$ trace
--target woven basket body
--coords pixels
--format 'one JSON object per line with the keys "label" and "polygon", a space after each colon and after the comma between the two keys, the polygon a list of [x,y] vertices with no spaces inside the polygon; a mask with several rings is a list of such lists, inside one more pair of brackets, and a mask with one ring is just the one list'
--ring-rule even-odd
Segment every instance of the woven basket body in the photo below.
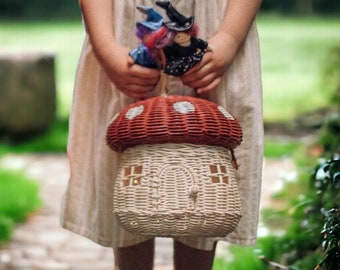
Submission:
{"label": "woven basket body", "polygon": [[165,144],[147,144],[128,148],[122,152],[120,165],[114,191],[114,212],[119,223],[128,231],[139,234],[169,237],[180,236],[223,237],[235,229],[241,217],[241,207],[238,188],[235,177],[235,173],[229,152],[225,147],[189,144],[163,143]]}

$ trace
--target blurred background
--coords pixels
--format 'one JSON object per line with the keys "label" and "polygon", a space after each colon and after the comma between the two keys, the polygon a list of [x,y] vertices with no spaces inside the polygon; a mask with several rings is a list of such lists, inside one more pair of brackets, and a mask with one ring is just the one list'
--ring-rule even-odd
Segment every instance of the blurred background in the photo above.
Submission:
{"label": "blurred background", "polygon": [[[271,269],[275,264],[282,269],[327,269],[339,270],[340,258],[339,206],[340,170],[339,156],[340,132],[340,0],[264,0],[257,19],[261,47],[264,105],[265,142],[264,197],[259,243],[255,248],[221,247],[215,262],[214,269]],[[93,247],[89,242],[70,245],[70,235],[65,236],[58,227],[58,213],[62,194],[68,179],[66,152],[68,117],[72,100],[73,84],[84,33],[77,1],[61,0],[0,0],[0,269],[110,269],[112,265],[111,253],[97,249],[92,262],[75,263],[59,249],[81,253],[87,246],[91,251],[81,255],[88,258]],[[158,261],[159,269],[168,269],[166,259]],[[95,264],[99,258],[107,264]],[[50,244],[42,247],[43,239]],[[58,256],[53,251],[59,250]]]}

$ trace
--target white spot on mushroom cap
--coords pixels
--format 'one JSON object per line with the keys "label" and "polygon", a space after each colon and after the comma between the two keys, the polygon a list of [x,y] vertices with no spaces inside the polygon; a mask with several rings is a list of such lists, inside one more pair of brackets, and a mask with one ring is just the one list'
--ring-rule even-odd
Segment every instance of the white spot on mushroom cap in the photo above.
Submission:
{"label": "white spot on mushroom cap", "polygon": [[187,101],[181,101],[173,104],[173,106],[174,110],[180,113],[184,114],[188,113],[192,113],[195,112],[195,108],[193,104]]}
{"label": "white spot on mushroom cap", "polygon": [[222,106],[218,106],[218,109],[227,119],[234,120],[236,119],[231,115],[230,115],[228,111],[225,110]]}
{"label": "white spot on mushroom cap", "polygon": [[139,106],[131,108],[126,112],[125,117],[127,119],[131,120],[138,116],[139,115],[144,111],[144,106],[142,105]]}

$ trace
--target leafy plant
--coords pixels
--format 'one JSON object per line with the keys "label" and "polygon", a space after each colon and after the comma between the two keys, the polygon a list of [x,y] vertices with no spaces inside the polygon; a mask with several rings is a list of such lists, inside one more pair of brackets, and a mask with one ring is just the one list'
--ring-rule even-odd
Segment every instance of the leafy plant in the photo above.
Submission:
{"label": "leafy plant", "polygon": [[330,49],[326,57],[326,59],[323,70],[323,83],[325,90],[329,92],[330,94],[330,100],[331,104],[340,104],[340,47],[339,45]]}
{"label": "leafy plant", "polygon": [[38,209],[41,205],[41,201],[39,197],[39,189],[37,183],[21,173],[8,170],[0,169],[0,241],[6,240],[10,239],[14,224],[20,222],[24,222],[30,214]]}
{"label": "leafy plant", "polygon": [[[322,243],[322,247],[325,253],[325,254],[322,260],[315,269],[317,270],[321,269],[328,270],[340,270],[340,191],[340,156],[338,156],[320,166],[316,173],[315,182],[318,190],[322,192],[326,190],[334,190],[335,194],[329,193],[336,196],[325,196],[323,204],[327,207],[323,210],[326,220],[322,232],[323,238]],[[327,208],[328,205],[331,208]]]}
{"label": "leafy plant", "polygon": [[246,269],[257,270],[268,270],[268,267],[259,260],[257,251],[252,248],[248,247],[244,247],[233,245],[229,248],[228,256],[224,257],[219,257],[214,260],[213,270],[225,270],[223,269],[234,270]]}
{"label": "leafy plant", "polygon": [[[312,269],[316,266],[315,270],[340,270],[340,156],[340,112],[330,114],[324,122],[318,142],[323,150],[322,156],[326,157],[333,156],[330,158],[322,158],[314,170],[309,178],[309,185],[307,185],[305,173],[300,174],[300,178],[293,189],[291,183],[288,183],[277,198],[281,199],[286,198],[286,208],[276,214],[281,215],[280,220],[288,219],[289,222],[285,229],[286,231],[283,235],[276,237],[275,245],[274,243],[268,245],[273,252],[269,257],[284,264],[290,266],[286,269],[297,269],[301,270]],[[338,97],[340,89],[339,78],[336,74],[339,74],[339,69],[340,49],[331,51],[332,58],[328,66],[328,80],[335,94],[332,101],[332,105],[340,105]],[[296,187],[302,187],[302,192],[296,192]],[[304,160],[313,159],[307,155]]]}
{"label": "leafy plant", "polygon": [[324,227],[323,234],[323,238],[322,247],[325,252],[325,256],[315,269],[316,270],[322,270],[320,269],[329,270],[340,269],[340,209],[331,209],[327,214],[327,219]]}
{"label": "leafy plant", "polygon": [[338,113],[334,113],[327,117],[325,120],[323,128],[321,131],[321,134],[319,142],[323,147],[325,152],[332,153],[333,151],[340,150],[340,112]]}
{"label": "leafy plant", "polygon": [[[338,270],[340,268],[334,268],[334,265],[340,265],[339,255],[340,249],[338,226],[334,226],[334,214],[330,220],[330,213],[337,212],[340,207],[340,161],[339,156],[335,155],[331,160],[322,160],[311,175],[309,188],[305,192],[299,199],[291,201],[287,211],[281,211],[283,217],[290,220],[289,225],[285,228],[286,232],[281,236],[277,236],[274,245],[274,241],[266,247],[272,251],[267,257],[289,266],[289,269],[312,269],[321,261],[320,267],[327,264],[326,268],[319,268],[317,269]],[[291,191],[291,187],[287,188],[282,192],[288,195]],[[324,260],[321,248],[322,241],[325,251]],[[261,252],[266,253],[265,246]],[[324,239],[322,240],[321,233],[322,231]]]}
{"label": "leafy plant", "polygon": [[323,128],[321,133],[320,140],[320,144],[323,145],[324,149],[327,153],[331,153],[335,151],[340,150],[340,45],[332,48],[328,52],[324,66],[323,73],[322,81],[324,86],[324,90],[329,93],[330,99],[329,103],[334,108],[334,112],[325,119]]}
{"label": "leafy plant", "polygon": [[7,217],[0,214],[0,244],[5,240],[9,240],[11,235],[12,235],[13,228],[14,224],[13,220]]}
{"label": "leafy plant", "polygon": [[[320,158],[318,163],[313,170],[308,169],[313,158],[305,155],[305,162],[299,161],[300,174],[296,182],[287,182],[282,190],[272,198],[277,208],[263,211],[264,220],[269,231],[269,235],[258,239],[258,243],[252,253],[261,255],[265,263],[277,267],[271,269],[300,270],[314,269],[319,270],[340,270],[340,156],[340,152],[335,154],[330,158]],[[231,249],[232,262],[226,261],[223,269],[269,269],[267,268],[258,268],[259,258],[250,258],[244,255],[250,250],[239,247]],[[325,124],[323,131],[323,137],[326,133],[329,137],[338,137],[337,129]],[[340,149],[340,140],[335,138],[331,147],[327,148],[323,145],[323,149],[329,149],[323,153],[325,157],[329,156],[332,149]],[[230,268],[246,259],[249,264],[246,268]],[[309,152],[304,150],[303,155]]]}

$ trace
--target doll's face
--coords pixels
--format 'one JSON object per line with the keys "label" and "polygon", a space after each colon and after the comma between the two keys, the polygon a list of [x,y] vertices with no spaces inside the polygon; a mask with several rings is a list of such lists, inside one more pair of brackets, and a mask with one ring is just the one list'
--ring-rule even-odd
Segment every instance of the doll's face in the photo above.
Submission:
{"label": "doll's face", "polygon": [[174,42],[180,45],[185,46],[186,44],[186,46],[190,45],[190,43],[191,35],[187,32],[179,32],[175,35],[174,40]]}
{"label": "doll's face", "polygon": [[145,44],[149,38],[150,37],[150,33],[145,33],[142,38],[142,42]]}

